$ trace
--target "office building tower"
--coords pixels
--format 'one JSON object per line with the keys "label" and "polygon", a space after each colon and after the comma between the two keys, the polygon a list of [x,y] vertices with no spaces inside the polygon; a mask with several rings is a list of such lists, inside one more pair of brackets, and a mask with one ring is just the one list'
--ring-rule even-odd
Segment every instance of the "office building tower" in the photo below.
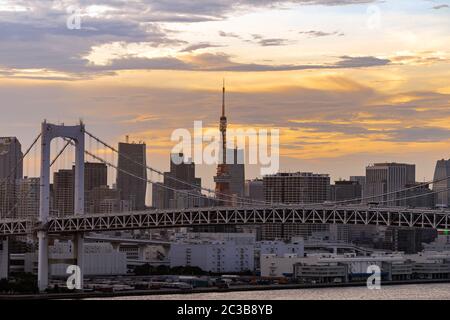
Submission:
{"label": "office building tower", "polygon": [[189,159],[185,159],[183,153],[173,154],[171,156],[170,172],[164,172],[164,182],[162,183],[152,185],[152,206],[159,209],[172,208],[190,208],[202,206],[201,179],[196,177],[195,164]]}
{"label": "office building tower", "polygon": [[349,180],[358,182],[361,187],[361,193],[362,197],[364,197],[365,191],[366,177],[364,176],[350,176]]}
{"label": "office building tower", "polygon": [[39,215],[40,193],[40,178],[32,178],[24,177],[26,178],[17,181],[17,201],[18,205],[17,210],[17,216],[20,218],[37,218]]}
{"label": "office building tower", "polygon": [[230,194],[240,198],[244,197],[245,193],[245,172],[244,155],[244,151],[236,148],[234,149],[227,149],[228,155],[227,157],[228,161],[227,165],[228,169],[228,172],[230,176]]}
{"label": "office building tower", "polygon": [[84,179],[84,188],[85,192],[89,192],[95,188],[98,188],[103,186],[107,186],[108,182],[107,181],[107,168],[106,164],[98,163],[86,162],[84,165],[84,172],[85,170]]}
{"label": "office building tower", "polygon": [[12,217],[16,216],[17,210],[15,201],[17,193],[16,186],[16,180],[22,179],[23,175],[23,163],[22,159],[23,155],[21,149],[21,145],[17,138],[13,137],[1,137],[0,140],[0,215],[7,217]]}
{"label": "office building tower", "polygon": [[[93,211],[94,207],[93,208],[92,203],[97,203],[99,199],[95,198],[98,194],[92,191],[102,188],[107,188],[108,179],[107,172],[107,168],[106,164],[100,163],[86,162],[84,165],[84,181],[85,203],[85,211],[91,213],[101,213],[97,211]],[[99,206],[95,206],[95,210],[97,210]],[[74,173],[75,171],[75,167],[73,167]],[[117,201],[121,201],[118,197]]]}
{"label": "office building tower", "polygon": [[53,208],[56,215],[59,216],[74,215],[74,171],[71,169],[64,169],[54,173],[53,184],[53,193],[54,203]]}
{"label": "office building tower", "polygon": [[348,203],[359,203],[362,195],[362,186],[356,181],[347,181],[335,181],[335,184],[330,186],[330,195],[329,200],[338,202],[341,201],[356,200]]}
{"label": "office building tower", "polygon": [[266,202],[275,203],[295,204],[306,203],[322,203],[326,201],[330,186],[330,179],[328,174],[319,174],[298,172],[296,173],[279,173],[277,174],[264,176],[263,181],[264,198]]}
{"label": "office building tower", "polygon": [[436,203],[435,204],[440,207],[449,207],[450,203],[450,179],[445,179],[450,176],[450,160],[446,160],[442,159],[437,161],[434,174],[434,181],[437,181],[433,185],[433,192],[436,192],[435,199]]}
{"label": "office building tower", "polygon": [[404,189],[406,185],[415,183],[415,165],[411,164],[393,163],[378,163],[371,166],[366,167],[366,178],[365,193],[364,197],[369,199],[365,199],[365,202],[373,202],[382,203],[383,205],[392,206],[405,205],[405,201],[396,201],[402,196],[394,192]]}
{"label": "office building tower", "polygon": [[119,143],[119,152],[120,156],[118,158],[117,188],[120,191],[122,200],[130,201],[133,210],[141,210],[145,209],[146,205],[147,176],[146,161],[146,145],[143,143]]}
{"label": "office building tower", "polygon": [[[322,203],[327,200],[330,184],[330,179],[328,174],[319,174],[298,172],[296,173],[280,173],[263,177],[263,183],[264,201],[272,203],[296,204],[307,203]],[[309,237],[315,232],[319,232],[329,231],[328,225],[322,225],[266,224],[261,227],[261,240],[273,240],[280,239],[289,240],[293,237],[297,236],[301,236],[305,238]]]}
{"label": "office building tower", "polygon": [[23,155],[21,149],[21,145],[17,138],[13,137],[0,137],[0,180],[8,178],[9,180],[14,182],[18,179],[22,179],[23,175],[23,163],[22,159]]}
{"label": "office building tower", "polygon": [[166,188],[164,188],[164,183],[159,182],[157,183],[152,184],[152,208],[159,209],[163,209],[168,208],[168,204],[166,204],[166,192]]}

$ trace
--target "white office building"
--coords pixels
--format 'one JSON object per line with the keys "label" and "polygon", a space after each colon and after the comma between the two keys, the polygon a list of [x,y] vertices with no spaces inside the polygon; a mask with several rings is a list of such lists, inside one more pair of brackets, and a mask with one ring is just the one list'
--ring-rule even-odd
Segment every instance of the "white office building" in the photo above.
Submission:
{"label": "white office building", "polygon": [[[127,272],[127,267],[126,254],[114,249],[110,243],[85,243],[84,248],[84,276],[115,275],[125,275]],[[57,242],[49,248],[50,272],[51,276],[67,277],[66,271],[68,266],[73,264],[74,254],[73,248],[71,242]],[[10,258],[11,260],[11,272],[18,272],[37,273],[38,259],[37,253],[26,253],[24,254],[12,254]]]}
{"label": "white office building", "polygon": [[233,241],[219,241],[207,243],[178,243],[172,245],[169,256],[171,267],[184,266],[195,266],[200,268],[205,271],[220,273],[235,272],[243,272],[249,270],[254,270],[254,245],[248,244],[239,244]]}

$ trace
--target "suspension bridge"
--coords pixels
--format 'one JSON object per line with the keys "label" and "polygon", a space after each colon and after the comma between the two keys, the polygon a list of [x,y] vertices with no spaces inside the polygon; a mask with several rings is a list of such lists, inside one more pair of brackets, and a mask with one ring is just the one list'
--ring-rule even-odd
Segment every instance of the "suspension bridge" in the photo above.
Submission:
{"label": "suspension bridge", "polygon": [[[38,287],[42,292],[48,287],[49,265],[49,237],[72,235],[77,265],[83,268],[83,254],[84,234],[91,232],[149,229],[220,225],[254,225],[278,223],[283,224],[351,224],[446,229],[450,228],[450,211],[430,209],[382,206],[385,201],[381,200],[379,206],[361,205],[374,197],[368,197],[330,203],[300,204],[269,203],[264,201],[257,201],[242,197],[233,198],[210,189],[184,181],[172,176],[167,177],[185,186],[187,190],[182,190],[161,184],[159,186],[171,191],[181,193],[191,197],[210,200],[220,196],[221,206],[161,210],[159,209],[106,213],[108,214],[86,213],[85,209],[84,174],[85,157],[89,157],[113,170],[143,181],[151,185],[158,182],[151,175],[164,176],[163,172],[120,153],[117,149],[88,131],[82,123],[75,126],[56,125],[43,122],[40,133],[23,155],[16,167],[21,165],[40,139],[41,143],[40,159],[39,214],[32,217],[17,217],[16,213],[20,200],[1,214],[0,221],[0,237],[32,235],[39,239],[38,271]],[[73,212],[63,215],[52,215],[50,208],[50,168],[57,163],[64,151],[71,148],[75,149]],[[118,166],[113,156],[124,158],[151,173],[149,178],[145,175],[138,175]],[[63,147],[51,157],[51,142],[55,139],[62,139]],[[420,185],[377,196],[392,196],[422,186]],[[88,145],[97,144],[96,152],[86,146],[85,137],[89,138]],[[421,195],[397,198],[394,200],[407,200]],[[4,179],[3,183],[7,183],[8,179]]]}

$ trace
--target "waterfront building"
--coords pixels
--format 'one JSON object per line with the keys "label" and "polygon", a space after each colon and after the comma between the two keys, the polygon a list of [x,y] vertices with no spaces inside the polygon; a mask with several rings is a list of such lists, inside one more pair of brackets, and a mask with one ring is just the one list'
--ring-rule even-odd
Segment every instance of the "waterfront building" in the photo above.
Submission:
{"label": "waterfront building", "polygon": [[[112,244],[106,243],[84,243],[84,267],[83,271],[85,276],[96,276],[125,275],[127,272],[127,267],[126,255],[113,248]],[[64,242],[56,241],[53,245],[49,247],[49,259],[58,262],[50,264],[49,271],[51,276],[67,277],[66,271],[74,256],[74,250],[72,242]],[[32,253],[11,254],[11,273],[23,273],[23,272],[36,274],[38,257],[37,252],[30,252]]]}
{"label": "waterfront building", "polygon": [[254,245],[248,244],[239,244],[233,241],[217,241],[219,242],[193,244],[185,243],[177,243],[172,245],[169,256],[171,267],[184,266],[194,266],[198,267],[204,271],[219,273],[226,273],[250,271],[254,270]]}

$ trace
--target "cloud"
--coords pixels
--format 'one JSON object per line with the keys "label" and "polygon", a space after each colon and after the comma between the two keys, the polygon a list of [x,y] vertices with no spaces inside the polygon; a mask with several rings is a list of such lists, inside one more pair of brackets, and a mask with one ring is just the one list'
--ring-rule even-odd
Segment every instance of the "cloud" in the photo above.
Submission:
{"label": "cloud", "polygon": [[94,66],[89,68],[93,71],[97,71],[136,69],[179,70],[202,71],[223,71],[246,72],[286,71],[298,70],[325,69],[360,68],[388,65],[390,60],[367,56],[368,57],[360,57],[342,56],[336,63],[319,65],[320,64],[278,65],[247,63],[239,63],[232,60],[231,56],[224,53],[204,53],[180,58],[175,58],[171,57],[165,58],[136,58],[136,57],[113,60],[111,64],[104,66]]}
{"label": "cloud", "polygon": [[188,46],[180,51],[181,52],[191,52],[196,51],[202,49],[208,48],[223,47],[222,45],[217,45],[205,42],[201,42],[203,43],[193,44]]}
{"label": "cloud", "polygon": [[[342,1],[320,0],[232,0],[228,1],[218,0],[189,1],[183,0],[137,0],[133,1],[113,0],[77,0],[53,1],[14,0],[13,5],[0,7],[0,39],[2,46],[0,53],[0,68],[5,70],[34,69],[41,69],[64,72],[78,78],[92,75],[91,72],[105,72],[117,70],[128,65],[132,70],[144,65],[148,69],[172,68],[172,66],[180,66],[184,69],[190,69],[183,61],[175,61],[176,57],[159,57],[158,60],[146,61],[140,57],[122,57],[124,61],[116,61],[110,70],[90,65],[85,57],[96,47],[117,42],[132,44],[146,43],[155,48],[170,47],[184,53],[219,46],[206,41],[198,43],[178,39],[180,31],[176,32],[166,29],[163,25],[174,22],[193,23],[208,21],[224,20],[235,12],[249,12],[255,8],[270,8],[285,4],[337,6],[368,3],[373,1],[365,0],[346,0]],[[292,68],[289,66],[243,65],[228,63],[230,70],[282,70]],[[66,10],[72,5],[80,9],[81,28],[72,30],[65,26],[71,13]],[[284,46],[290,44],[289,40],[281,38],[265,38],[261,36],[252,39],[255,44],[262,46]],[[237,34],[220,31],[219,36],[239,38]]]}
{"label": "cloud", "polygon": [[236,38],[240,39],[241,38],[238,34],[229,32],[219,31],[219,35],[222,37]]}
{"label": "cloud", "polygon": [[316,38],[330,36],[344,36],[344,33],[336,31],[332,32],[327,32],[315,30],[311,30],[309,31],[300,31],[299,34],[306,35],[312,38]]}
{"label": "cloud", "polygon": [[449,8],[449,5],[445,4],[439,4],[441,5],[436,5],[432,7],[433,9],[437,10],[445,8]]}
{"label": "cloud", "polygon": [[269,46],[283,46],[287,45],[291,43],[292,42],[287,39],[277,38],[266,38],[261,35],[257,34],[253,34],[252,36],[253,40],[247,40],[248,42],[252,42],[264,47]]}

